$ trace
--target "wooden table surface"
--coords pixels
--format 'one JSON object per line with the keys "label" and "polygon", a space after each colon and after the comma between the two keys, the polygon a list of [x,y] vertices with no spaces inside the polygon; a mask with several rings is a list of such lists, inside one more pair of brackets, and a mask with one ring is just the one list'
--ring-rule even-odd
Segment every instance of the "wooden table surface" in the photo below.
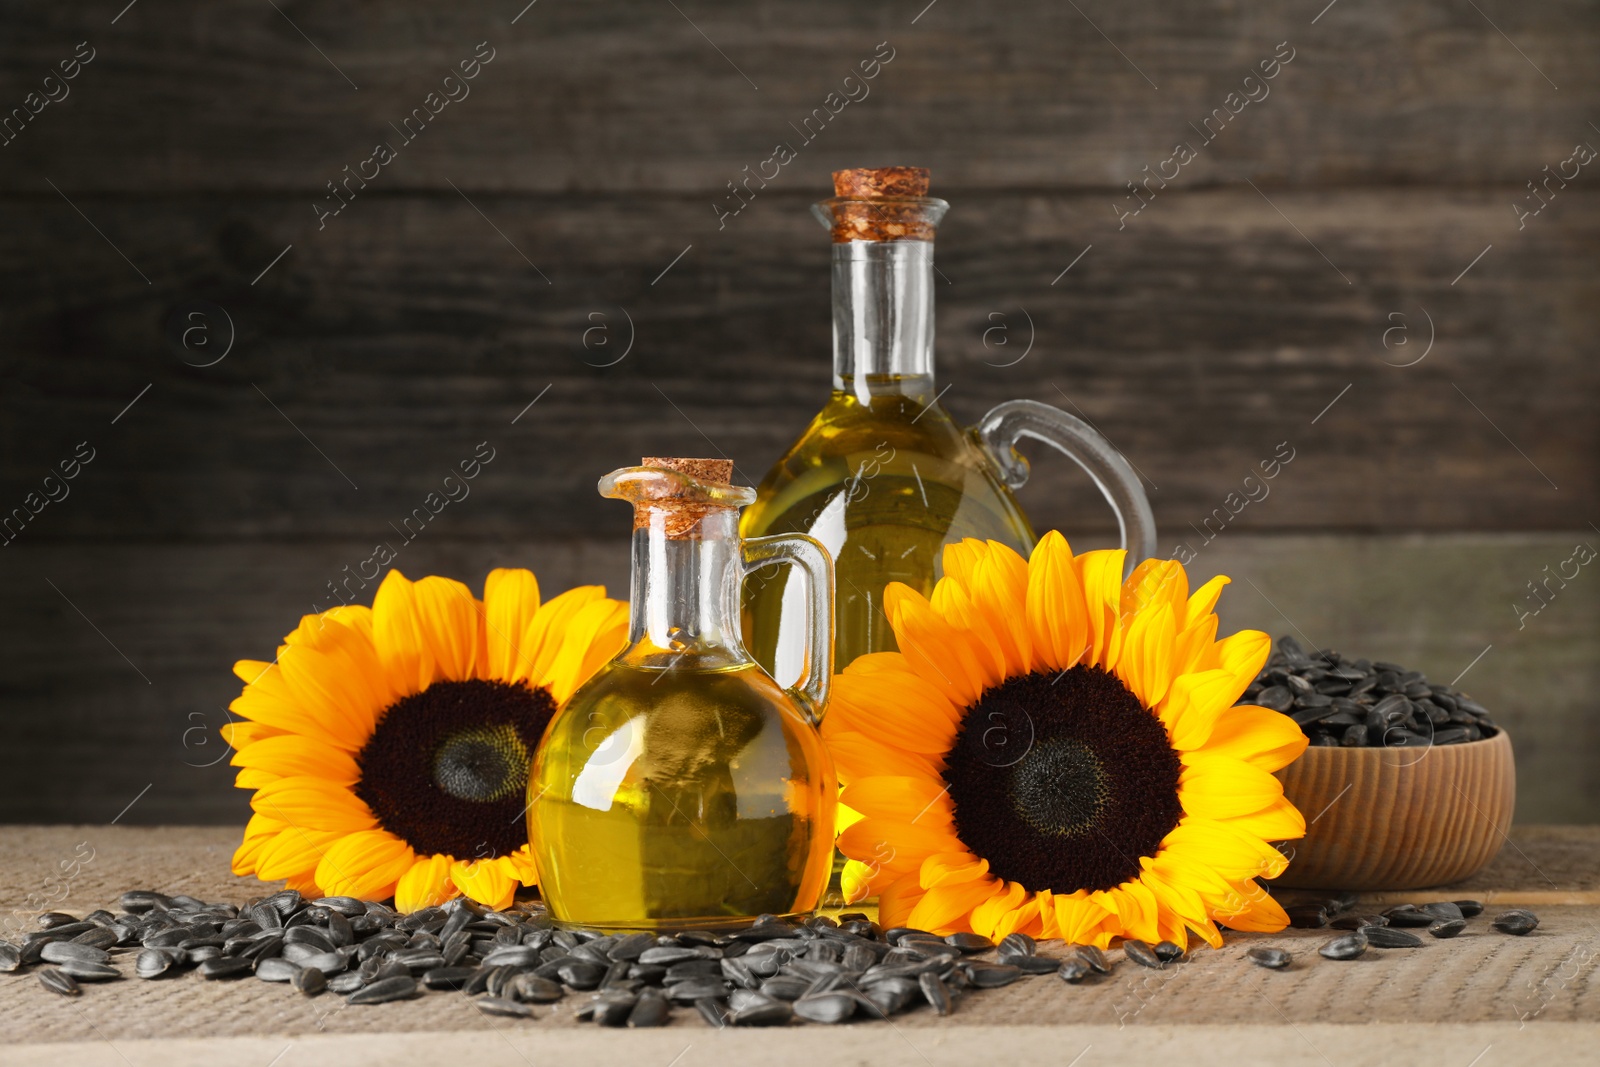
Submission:
{"label": "wooden table surface", "polygon": [[[485,1063],[615,1062],[657,1067],[735,1062],[811,1063],[828,1056],[849,1063],[936,1065],[995,1059],[1082,1066],[1179,1056],[1185,1064],[1306,1064],[1339,1067],[1391,1063],[1493,1067],[1498,1064],[1592,1062],[1600,1027],[1600,921],[1600,827],[1517,827],[1495,861],[1479,876],[1451,888],[1371,898],[1372,904],[1471,897],[1485,901],[1489,911],[1452,942],[1427,939],[1420,950],[1370,951],[1356,962],[1336,963],[1315,955],[1325,932],[1290,930],[1278,935],[1235,935],[1222,950],[1196,949],[1188,962],[1157,972],[1122,962],[1105,978],[1070,987],[1048,976],[966,996],[947,1019],[917,1009],[884,1022],[766,1031],[711,1031],[691,1011],[675,1011],[671,1026],[657,1031],[604,1031],[573,1020],[577,997],[544,1009],[535,1021],[490,1019],[459,994],[431,993],[415,1001],[353,1008],[332,993],[308,1000],[285,986],[248,980],[208,984],[190,972],[172,980],[86,984],[82,997],[66,999],[47,992],[31,974],[0,975],[0,1063],[144,1065],[223,1062],[288,1067],[309,1063],[421,1062],[445,1056]],[[127,888],[144,888],[240,903],[275,888],[227,871],[237,831],[218,827],[0,827],[0,920],[15,940],[41,909],[86,913],[110,905]],[[1487,923],[1497,907],[1531,905],[1543,920],[1537,931],[1521,939],[1497,933]],[[1255,943],[1289,948],[1296,963],[1273,973],[1247,963],[1243,951]]]}

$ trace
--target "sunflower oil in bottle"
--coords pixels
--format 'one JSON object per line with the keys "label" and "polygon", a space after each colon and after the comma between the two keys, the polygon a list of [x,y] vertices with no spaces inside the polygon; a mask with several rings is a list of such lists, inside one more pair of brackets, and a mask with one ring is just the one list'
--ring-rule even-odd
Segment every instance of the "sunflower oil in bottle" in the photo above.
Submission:
{"label": "sunflower oil in bottle", "polygon": [[[1087,424],[1045,404],[1021,399],[997,406],[973,429],[962,429],[941,405],[933,368],[933,237],[948,204],[929,197],[926,169],[896,167],[836,172],[834,197],[812,209],[833,235],[833,394],[799,439],[767,474],[740,523],[743,536],[807,533],[834,555],[836,579],[835,670],[866,653],[895,650],[897,644],[883,609],[884,586],[899,581],[928,596],[941,573],[942,547],[969,537],[996,541],[1026,555],[1035,543],[1035,533],[1012,493],[1027,480],[1027,463],[1013,449],[1020,436],[1044,440],[1071,456],[1093,476],[1122,521],[1130,566],[1154,550],[1154,529],[1145,495],[1127,463]],[[804,587],[792,576],[770,568],[752,575],[745,586],[744,635],[752,655],[782,683],[795,678],[805,659]]]}
{"label": "sunflower oil in bottle", "polygon": [[[616,471],[601,482],[601,492],[635,503],[630,645],[579,689],[553,719],[535,756],[529,783],[529,832],[542,890],[553,918],[564,925],[612,929],[662,930],[732,926],[764,913],[798,915],[816,908],[831,868],[836,778],[816,727],[829,676],[831,564],[822,548],[803,536],[739,541],[736,508],[752,499],[751,490],[728,485],[732,465],[721,461],[646,459],[644,466]],[[738,638],[737,621],[739,583],[748,569],[781,560],[804,572],[813,592],[816,662],[802,687],[787,692],[751,659]]]}

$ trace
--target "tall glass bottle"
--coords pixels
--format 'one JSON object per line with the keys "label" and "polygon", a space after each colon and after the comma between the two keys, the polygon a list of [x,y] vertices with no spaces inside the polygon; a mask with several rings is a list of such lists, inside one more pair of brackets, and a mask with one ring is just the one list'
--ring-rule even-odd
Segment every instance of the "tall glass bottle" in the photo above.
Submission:
{"label": "tall glass bottle", "polygon": [[[740,524],[743,536],[804,532],[822,543],[834,557],[836,577],[835,669],[841,669],[858,656],[897,647],[881,603],[884,585],[898,580],[929,595],[940,571],[943,546],[969,537],[998,541],[1026,554],[1034,546],[1034,530],[1011,492],[1027,480],[1028,464],[1014,449],[1023,436],[1046,441],[1079,463],[1094,479],[1118,515],[1131,566],[1154,552],[1154,524],[1144,492],[1125,459],[1083,421],[1040,402],[1020,400],[998,405],[972,430],[959,426],[940,403],[933,367],[933,237],[948,204],[928,196],[927,170],[901,167],[836,172],[835,197],[812,208],[833,235],[833,395],[798,440],[767,474]],[[796,678],[805,660],[804,587],[771,569],[753,575],[746,584],[744,630],[751,653],[781,682]]]}
{"label": "tall glass bottle", "polygon": [[[653,930],[720,928],[764,913],[802,915],[816,908],[830,872],[837,783],[816,726],[831,678],[831,563],[825,550],[805,535],[739,540],[737,509],[753,500],[753,490],[730,485],[731,462],[645,458],[643,466],[616,470],[600,481],[601,494],[634,504],[630,644],[573,694],[545,731],[529,777],[528,828],[542,893],[556,922],[583,927]],[[786,691],[752,660],[739,639],[739,584],[749,570],[777,562],[792,564],[808,586],[808,661],[799,685]]]}

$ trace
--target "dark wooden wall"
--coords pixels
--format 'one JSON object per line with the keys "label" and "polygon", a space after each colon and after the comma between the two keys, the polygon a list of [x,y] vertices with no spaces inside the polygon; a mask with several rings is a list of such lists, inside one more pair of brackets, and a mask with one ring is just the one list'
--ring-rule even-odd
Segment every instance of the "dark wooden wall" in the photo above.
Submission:
{"label": "dark wooden wall", "polygon": [[[1513,604],[1582,537],[1600,546],[1600,372],[1592,357],[1600,304],[1600,161],[1540,188],[1549,204],[1520,222],[1514,208],[1583,141],[1600,148],[1600,15],[1590,3],[1106,3],[587,2],[174,4],[0,4],[0,108],[21,107],[86,40],[94,58],[0,148],[0,510],[21,504],[85,440],[95,459],[0,551],[0,819],[106,821],[149,783],[128,821],[236,820],[244,808],[215,757],[233,658],[259,656],[483,441],[496,458],[397,561],[406,573],[448,572],[476,584],[489,565],[531,563],[555,586],[624,578],[624,520],[593,491],[596,476],[646,453],[724,452],[755,479],[824,399],[829,359],[827,241],[806,210],[838,166],[924,164],[953,208],[939,236],[939,361],[949,406],[966,419],[1011,396],[1044,399],[1091,418],[1141,470],[1170,552],[1283,440],[1297,458],[1196,562],[1239,578],[1231,621],[1415,662],[1446,680],[1489,644],[1471,678],[1511,718],[1524,762],[1524,818],[1600,820],[1600,735],[1589,723],[1600,670],[1600,579],[1585,575],[1520,628]],[[1038,524],[1103,544],[1109,516],[1073,466],[1039,455],[1024,501]],[[408,144],[393,130],[463,59],[494,56]],[[793,129],[874,55],[894,57],[808,144]],[[1293,55],[1208,144],[1196,130],[1265,59]],[[334,218],[316,208],[381,139],[398,153]],[[797,157],[735,217],[726,184],[757,169],[785,141]],[[1199,150],[1135,217],[1128,189],[1182,142]]]}

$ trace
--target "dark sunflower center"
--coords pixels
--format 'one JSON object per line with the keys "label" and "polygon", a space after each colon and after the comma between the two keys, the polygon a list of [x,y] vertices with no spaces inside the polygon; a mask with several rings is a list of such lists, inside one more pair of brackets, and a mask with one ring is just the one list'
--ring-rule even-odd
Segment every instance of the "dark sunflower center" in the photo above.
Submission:
{"label": "dark sunflower center", "polygon": [[976,854],[989,861],[992,874],[1035,890],[1062,892],[1109,889],[1140,875],[1140,857],[1154,856],[1183,813],[1177,794],[1181,764],[1160,721],[1114,675],[1095,667],[1079,666],[1057,674],[1036,673],[1012,678],[984,692],[966,714],[944,770],[960,839]]}
{"label": "dark sunflower center", "polygon": [[446,854],[465,859],[506,855],[527,843],[524,802],[530,759],[556,707],[547,691],[496,681],[470,680],[438,682],[419,693],[403,698],[386,711],[356,759],[362,775],[354,790],[370,807],[383,827],[423,854]]}

